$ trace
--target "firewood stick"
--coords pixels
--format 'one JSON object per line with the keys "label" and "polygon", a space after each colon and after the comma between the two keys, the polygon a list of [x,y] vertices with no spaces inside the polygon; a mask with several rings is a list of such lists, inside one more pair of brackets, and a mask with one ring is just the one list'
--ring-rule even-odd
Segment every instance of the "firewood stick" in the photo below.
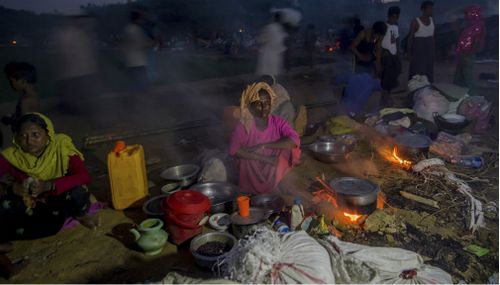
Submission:
{"label": "firewood stick", "polygon": [[401,196],[402,196],[407,199],[411,200],[427,205],[435,208],[440,209],[439,205],[438,205],[437,201],[436,201],[429,199],[416,195],[404,191],[400,191]]}

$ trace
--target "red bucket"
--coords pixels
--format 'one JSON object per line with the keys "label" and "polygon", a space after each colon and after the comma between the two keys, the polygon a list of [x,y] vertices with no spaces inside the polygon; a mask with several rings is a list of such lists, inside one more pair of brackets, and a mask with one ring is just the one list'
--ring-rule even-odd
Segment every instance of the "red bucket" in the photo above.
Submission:
{"label": "red bucket", "polygon": [[172,242],[178,245],[202,232],[202,227],[198,224],[204,217],[211,207],[209,198],[198,192],[190,190],[181,190],[170,195],[162,201],[161,207],[164,213],[164,218],[168,228]]}

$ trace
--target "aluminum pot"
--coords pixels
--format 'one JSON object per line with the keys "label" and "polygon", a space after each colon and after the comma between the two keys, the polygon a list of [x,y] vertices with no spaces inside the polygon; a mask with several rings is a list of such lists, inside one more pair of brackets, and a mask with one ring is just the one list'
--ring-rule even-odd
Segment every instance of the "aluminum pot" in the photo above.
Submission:
{"label": "aluminum pot", "polygon": [[330,182],[329,186],[335,191],[335,196],[339,207],[347,209],[362,209],[366,208],[371,209],[374,204],[376,208],[377,198],[381,188],[376,184],[368,180],[352,177],[341,177]]}
{"label": "aluminum pot", "polygon": [[395,137],[395,143],[399,153],[398,154],[402,155],[404,159],[409,159],[415,161],[419,161],[422,157],[427,158],[429,150],[430,145],[432,141],[428,136],[418,134],[414,134],[408,133],[410,134],[405,134],[399,135]]}

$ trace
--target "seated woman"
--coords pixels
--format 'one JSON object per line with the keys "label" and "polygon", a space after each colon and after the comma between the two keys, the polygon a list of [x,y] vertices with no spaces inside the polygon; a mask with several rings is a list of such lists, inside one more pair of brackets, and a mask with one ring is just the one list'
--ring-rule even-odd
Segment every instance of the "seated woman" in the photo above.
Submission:
{"label": "seated woman", "polygon": [[248,86],[241,98],[241,114],[240,123],[232,134],[230,142],[229,153],[239,159],[239,185],[243,193],[256,194],[267,193],[274,189],[300,157],[300,140],[298,134],[286,120],[278,116],[270,114],[276,95],[268,84],[261,82]]}
{"label": "seated woman", "polygon": [[87,227],[93,227],[97,226],[98,221],[96,216],[92,216],[88,213],[90,206],[90,194],[85,186],[90,180],[89,174],[85,167],[82,154],[77,150],[69,137],[63,134],[55,134],[52,122],[42,114],[36,113],[30,113],[22,116],[14,125],[14,138],[13,145],[3,151],[0,156],[0,177],[8,174],[12,177],[13,182],[5,188],[4,193],[0,193],[0,221],[2,228],[0,235],[0,241],[5,241],[21,239],[33,239],[53,235],[60,231],[66,219],[70,217],[74,218]]}

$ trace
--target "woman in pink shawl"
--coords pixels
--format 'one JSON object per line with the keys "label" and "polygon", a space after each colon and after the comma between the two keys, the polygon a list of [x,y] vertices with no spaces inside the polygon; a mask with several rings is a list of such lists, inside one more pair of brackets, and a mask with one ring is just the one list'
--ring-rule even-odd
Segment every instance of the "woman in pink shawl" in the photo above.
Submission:
{"label": "woman in pink shawl", "polygon": [[486,29],[481,9],[479,5],[474,4],[466,7],[465,10],[465,17],[467,25],[462,31],[459,38],[456,49],[457,57],[457,66],[454,81],[455,84],[469,88],[469,94],[474,95],[474,65],[476,54],[477,52],[481,51],[484,46],[485,36]]}
{"label": "woman in pink shawl", "polygon": [[274,189],[300,157],[300,140],[298,135],[285,119],[270,114],[276,95],[268,84],[261,82],[247,87],[241,98],[241,116],[240,123],[232,134],[230,142],[229,153],[239,159],[239,185],[243,193],[256,194],[267,193]]}

